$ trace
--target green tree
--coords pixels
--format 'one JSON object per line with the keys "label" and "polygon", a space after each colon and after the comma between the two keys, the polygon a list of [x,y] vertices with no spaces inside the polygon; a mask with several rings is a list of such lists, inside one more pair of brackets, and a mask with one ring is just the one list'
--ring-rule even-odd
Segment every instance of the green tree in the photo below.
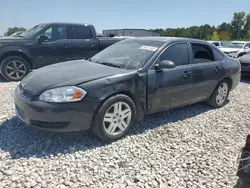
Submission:
{"label": "green tree", "polygon": [[[160,28],[156,29],[152,29],[152,31],[154,31],[158,33],[162,36],[169,36],[194,38],[206,40],[212,39],[211,38],[219,40],[236,40],[234,39],[243,40],[249,40],[250,26],[250,13],[246,14],[246,13],[242,11],[243,12],[236,12],[233,14],[233,18],[231,22],[227,23],[228,22],[224,22],[217,26],[217,27],[206,24],[199,26],[193,26],[186,28],[170,28],[162,29]],[[213,33],[216,31],[218,33]]]}
{"label": "green tree", "polygon": [[242,31],[246,21],[245,18],[246,13],[242,11],[240,12],[235,12],[233,18],[233,20],[231,22],[232,30],[232,34],[233,38],[238,40],[242,35]]}
{"label": "green tree", "polygon": [[245,20],[245,24],[243,28],[243,32],[242,30],[243,34],[243,38],[249,38],[246,36],[249,36],[250,30],[250,13],[246,15]]}
{"label": "green tree", "polygon": [[18,31],[25,31],[27,30],[23,27],[9,27],[6,33],[4,33],[4,36],[9,36],[14,33]]}
{"label": "green tree", "polygon": [[230,33],[226,31],[221,31],[219,34],[219,36],[220,40],[225,41],[230,41],[231,39]]}
{"label": "green tree", "polygon": [[217,31],[214,31],[213,34],[210,39],[214,41],[216,41],[220,40],[219,36]]}

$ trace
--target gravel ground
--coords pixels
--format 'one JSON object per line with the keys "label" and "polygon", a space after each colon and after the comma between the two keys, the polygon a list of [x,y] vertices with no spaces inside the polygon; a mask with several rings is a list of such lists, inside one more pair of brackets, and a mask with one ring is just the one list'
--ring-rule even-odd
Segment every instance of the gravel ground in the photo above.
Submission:
{"label": "gravel ground", "polygon": [[237,180],[236,174],[237,166],[236,160],[244,143],[246,134],[249,129],[250,115],[248,111],[250,104],[250,79],[245,79],[230,95],[229,102],[224,108],[214,110],[203,104],[198,104],[154,114],[147,117],[133,128],[128,136],[111,144],[104,144],[94,137],[87,134],[75,136],[62,136],[44,133],[38,131],[26,126],[13,116],[13,93],[16,83],[0,83],[0,183],[0,187],[12,188],[17,187],[44,187],[48,188],[53,187],[95,187],[163,187],[185,187],[190,188],[233,187]]}

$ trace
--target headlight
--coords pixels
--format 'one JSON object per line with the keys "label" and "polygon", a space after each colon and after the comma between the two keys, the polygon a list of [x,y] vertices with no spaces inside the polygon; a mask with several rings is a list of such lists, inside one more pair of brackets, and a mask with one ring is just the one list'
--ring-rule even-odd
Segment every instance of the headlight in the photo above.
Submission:
{"label": "headlight", "polygon": [[64,87],[61,87],[48,90],[42,93],[39,97],[40,100],[46,102],[51,102],[60,103],[69,102],[80,101],[87,93],[85,90],[74,86],[68,86]]}

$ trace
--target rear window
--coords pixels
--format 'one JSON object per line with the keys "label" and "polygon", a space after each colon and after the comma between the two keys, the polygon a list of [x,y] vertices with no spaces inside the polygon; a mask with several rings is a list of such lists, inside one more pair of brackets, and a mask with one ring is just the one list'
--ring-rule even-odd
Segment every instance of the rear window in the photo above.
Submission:
{"label": "rear window", "polygon": [[215,43],[211,43],[214,44],[216,46],[220,46],[218,42],[213,42]]}
{"label": "rear window", "polygon": [[221,53],[214,49],[213,48],[213,52],[215,61],[221,61],[225,58],[224,57]]}
{"label": "rear window", "polygon": [[93,38],[93,34],[91,28],[88,26],[75,26],[73,27],[74,39],[89,39]]}

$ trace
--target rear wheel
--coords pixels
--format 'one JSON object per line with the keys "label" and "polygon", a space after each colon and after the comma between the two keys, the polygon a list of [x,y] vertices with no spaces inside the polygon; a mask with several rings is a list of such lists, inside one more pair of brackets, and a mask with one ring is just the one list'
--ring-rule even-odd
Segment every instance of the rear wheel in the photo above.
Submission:
{"label": "rear wheel", "polygon": [[225,105],[227,102],[228,97],[230,89],[229,84],[230,83],[226,80],[221,81],[219,84],[218,84],[209,101],[206,102],[213,107],[218,108],[219,108]]}
{"label": "rear wheel", "polygon": [[30,72],[30,67],[28,62],[24,59],[20,57],[16,56],[12,56],[4,59],[1,64],[1,73],[4,78],[8,81],[19,81]]}
{"label": "rear wheel", "polygon": [[122,137],[128,132],[129,128],[133,125],[135,121],[136,109],[135,105],[131,98],[125,95],[116,95],[106,100],[102,106],[101,106],[96,115],[92,127],[92,129],[97,136],[106,141],[113,141],[118,139]]}

